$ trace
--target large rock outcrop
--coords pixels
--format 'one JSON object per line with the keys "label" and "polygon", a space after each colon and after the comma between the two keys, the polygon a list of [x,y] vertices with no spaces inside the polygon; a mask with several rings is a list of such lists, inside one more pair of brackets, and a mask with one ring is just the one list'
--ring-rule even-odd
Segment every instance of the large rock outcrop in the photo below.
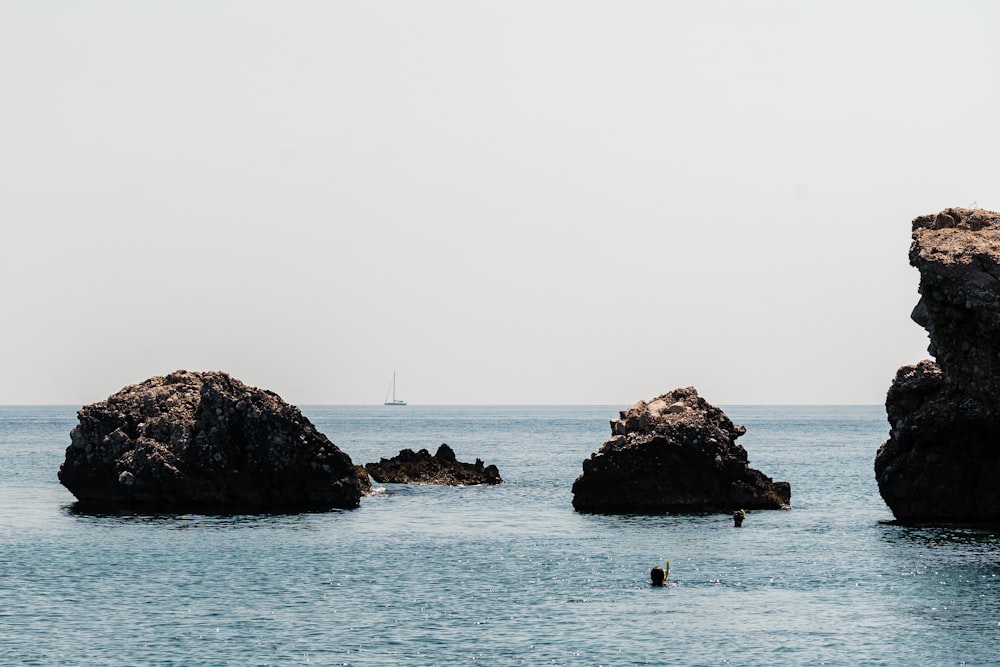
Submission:
{"label": "large rock outcrop", "polygon": [[776,482],[748,465],[747,452],[734,441],[745,432],[745,427],[734,424],[722,411],[706,402],[692,386],[671,391],[648,402],[642,400],[619,414],[620,418],[611,422],[612,437],[603,444],[599,451],[583,462],[583,473],[573,484],[573,506],[577,511],[600,513],[728,512],[740,509],[779,509],[789,507],[791,486],[786,482]]}
{"label": "large rock outcrop", "polygon": [[938,362],[926,360],[899,370],[887,394],[886,407],[891,433],[876,455],[875,471],[880,493],[897,519],[912,522],[941,521],[972,523],[1000,523],[1000,214],[988,211],[955,208],[913,219],[913,239],[909,254],[910,263],[920,271],[920,298],[911,318],[929,331],[929,352]]}
{"label": "large rock outcrop", "polygon": [[140,511],[222,511],[245,512],[315,510],[359,507],[363,480],[348,455],[327,439],[294,407],[272,392],[250,387],[222,372],[177,372],[126,387],[104,401],[83,407],[78,413],[79,423],[71,432],[71,443],[58,473],[59,479],[77,498],[81,509],[120,509]]}
{"label": "large rock outcrop", "polygon": [[377,483],[395,483],[464,486],[479,485],[491,485],[503,483],[497,467],[493,465],[485,466],[482,460],[477,458],[475,463],[466,463],[457,461],[454,451],[446,444],[442,444],[432,457],[426,448],[415,452],[410,449],[402,449],[397,456],[390,459],[383,458],[378,462],[365,464],[367,471]]}

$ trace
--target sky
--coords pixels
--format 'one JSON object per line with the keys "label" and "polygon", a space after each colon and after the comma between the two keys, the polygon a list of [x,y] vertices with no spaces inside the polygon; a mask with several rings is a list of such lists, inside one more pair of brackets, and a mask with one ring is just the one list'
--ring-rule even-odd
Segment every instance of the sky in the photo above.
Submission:
{"label": "sky", "polygon": [[691,384],[712,404],[881,404],[897,367],[926,358],[927,334],[908,317],[917,299],[918,275],[907,260],[912,218],[956,205],[1000,209],[1000,40],[1000,2],[559,1],[260,1],[6,0],[0,7],[0,313],[0,404],[88,404],[146,378],[179,370],[222,370],[297,404],[381,404],[396,371],[397,397],[415,404],[627,404]]}

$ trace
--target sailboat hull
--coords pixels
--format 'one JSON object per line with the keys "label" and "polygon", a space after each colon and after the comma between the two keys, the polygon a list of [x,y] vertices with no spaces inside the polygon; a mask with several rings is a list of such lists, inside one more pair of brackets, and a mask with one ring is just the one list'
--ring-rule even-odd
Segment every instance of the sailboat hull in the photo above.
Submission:
{"label": "sailboat hull", "polygon": [[[408,404],[403,400],[397,399],[395,394],[396,374],[394,371],[389,393],[386,394],[384,405],[387,406],[405,406]],[[389,401],[389,395],[393,398]]]}

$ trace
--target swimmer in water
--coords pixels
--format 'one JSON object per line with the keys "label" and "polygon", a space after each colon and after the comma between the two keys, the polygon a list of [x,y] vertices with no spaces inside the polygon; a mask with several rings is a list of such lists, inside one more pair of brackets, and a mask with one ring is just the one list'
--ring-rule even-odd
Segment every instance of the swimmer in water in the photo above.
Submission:
{"label": "swimmer in water", "polygon": [[664,586],[665,578],[665,573],[662,567],[657,566],[651,569],[650,575],[652,586],[656,587],[660,587]]}

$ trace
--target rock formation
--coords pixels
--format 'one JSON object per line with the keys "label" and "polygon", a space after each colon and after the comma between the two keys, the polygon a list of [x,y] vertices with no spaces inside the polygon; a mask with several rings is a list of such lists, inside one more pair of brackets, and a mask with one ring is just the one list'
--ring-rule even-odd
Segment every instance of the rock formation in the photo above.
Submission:
{"label": "rock formation", "polygon": [[583,462],[583,473],[573,484],[573,506],[577,511],[600,513],[645,513],[717,511],[730,512],[740,509],[777,509],[789,507],[791,486],[786,482],[774,482],[762,473],[748,466],[747,452],[734,441],[746,432],[744,426],[734,425],[724,413],[701,398],[693,387],[672,390],[648,402],[642,400],[621,413],[619,419],[611,421],[612,437],[603,444],[599,451]]}
{"label": "rock formation", "polygon": [[164,511],[292,511],[358,507],[367,475],[362,479],[348,455],[322,435],[300,411],[269,391],[250,387],[222,372],[176,372],[164,377],[155,377],[125,388],[103,401],[78,410],[79,423],[71,432],[71,443],[58,473],[59,479],[78,499],[80,508]]}
{"label": "rock formation", "polygon": [[412,449],[403,449],[397,456],[390,459],[382,458],[379,462],[366,464],[367,471],[377,483],[399,483],[464,486],[477,485],[490,485],[503,483],[497,467],[493,465],[485,466],[482,460],[477,458],[474,464],[459,462],[452,448],[443,443],[432,457],[426,448],[414,453]]}
{"label": "rock formation", "polygon": [[875,470],[880,493],[897,519],[907,521],[1000,522],[1000,213],[955,208],[913,219],[913,239],[909,254],[910,263],[920,271],[920,299],[910,317],[929,332],[929,352],[938,362],[926,360],[899,370],[887,394],[886,407],[891,433],[876,455]]}

